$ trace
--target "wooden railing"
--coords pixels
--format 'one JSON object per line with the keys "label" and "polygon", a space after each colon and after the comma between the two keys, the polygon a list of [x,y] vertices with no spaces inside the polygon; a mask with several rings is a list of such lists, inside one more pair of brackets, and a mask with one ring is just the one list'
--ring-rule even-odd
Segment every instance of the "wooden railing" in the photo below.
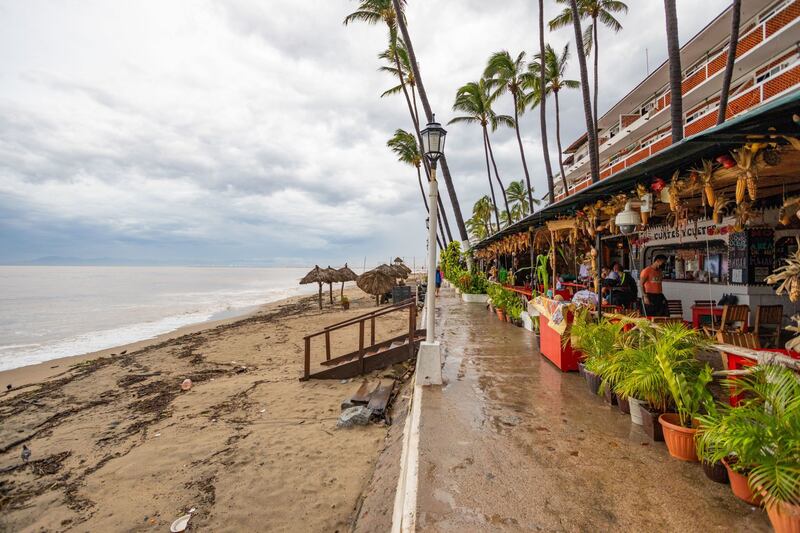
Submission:
{"label": "wooden railing", "polygon": [[[376,344],[376,318],[396,312],[408,310],[409,314],[407,339],[411,357],[413,356],[414,344],[414,338],[416,330],[416,319],[417,307],[414,298],[394,305],[376,310],[327,326],[322,330],[304,337],[305,348],[304,361],[304,380],[309,379],[311,368],[311,339],[320,336],[324,336],[325,342],[325,361],[331,361],[331,344],[330,340],[331,332],[358,324],[359,330],[358,358],[363,374],[364,364],[364,356],[367,349]],[[366,322],[370,321],[370,345],[365,345]]]}

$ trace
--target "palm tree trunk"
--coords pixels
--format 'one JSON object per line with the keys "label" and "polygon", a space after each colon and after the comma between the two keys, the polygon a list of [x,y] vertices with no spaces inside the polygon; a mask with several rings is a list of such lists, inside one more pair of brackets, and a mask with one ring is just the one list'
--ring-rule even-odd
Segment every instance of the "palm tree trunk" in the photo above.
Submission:
{"label": "palm tree trunk", "polygon": [[672,145],[683,139],[682,83],[682,74],[678,30],[678,25],[675,0],[664,0],[669,62],[670,93]]}
{"label": "palm tree trunk", "polygon": [[596,130],[598,129],[598,98],[599,76],[599,59],[598,36],[597,18],[594,16],[592,29],[594,44],[594,93],[593,91],[594,118],[593,122]]}
{"label": "palm tree trunk", "polygon": [[[432,120],[433,116],[419,69],[412,43],[405,21],[399,0],[392,0],[393,6],[397,15],[397,23],[402,35],[409,57],[417,88],[427,119]],[[459,232],[460,237],[462,241],[469,242],[468,235],[461,211],[460,206],[447,163],[445,155],[440,160],[443,176],[454,213]]]}
{"label": "palm tree trunk", "polygon": [[492,181],[490,164],[489,160],[489,156],[487,144],[487,136],[486,127],[482,125],[483,131],[483,141],[485,156],[485,160],[487,172],[487,177],[489,182],[491,195],[493,204],[493,208],[495,213],[495,218],[499,229],[500,226],[499,211],[498,212],[497,204]]}
{"label": "palm tree trunk", "polygon": [[547,180],[549,199],[549,203],[553,204],[555,200],[554,189],[554,182],[548,148],[546,118],[546,99],[544,93],[545,82],[546,78],[545,71],[545,56],[544,23],[544,9],[543,0],[539,0],[538,4],[539,10],[539,33],[540,55],[541,59],[540,64],[540,89],[542,93],[539,104],[540,112],[541,139]]}
{"label": "palm tree trunk", "polygon": [[332,283],[329,283],[329,294],[331,306],[334,302],[333,303],[332,289]]}
{"label": "palm tree trunk", "polygon": [[732,7],[732,23],[728,54],[721,92],[718,114],[717,125],[723,124],[726,120],[726,116],[729,96],[739,36],[740,17],[741,7],[741,0],[733,0]]}
{"label": "palm tree trunk", "polygon": [[[406,85],[396,47],[393,55],[402,91],[406,100],[407,105],[412,121],[418,144],[420,151],[422,148],[422,143],[421,134],[419,126],[415,100],[413,102]],[[445,233],[441,226],[441,220],[443,219],[449,241],[452,241],[452,238],[446,212],[441,201],[441,196],[439,196],[439,212],[437,215],[443,240]],[[428,178],[430,173],[427,163],[427,159],[423,156],[423,160]],[[427,200],[423,190],[423,198],[428,212]]]}
{"label": "palm tree trunk", "polygon": [[556,124],[556,136],[558,152],[558,159],[562,182],[564,188],[565,194],[568,194],[568,190],[563,161],[562,148],[560,134],[560,112],[558,91],[554,91]]}
{"label": "palm tree trunk", "polygon": [[512,92],[513,99],[516,136],[517,138],[526,181],[528,197],[531,206],[533,205],[532,190],[529,173],[527,165],[523,146],[519,126],[518,96],[516,92]]}
{"label": "palm tree trunk", "polygon": [[318,282],[319,291],[318,296],[319,309],[322,310],[322,283],[320,282]]}
{"label": "palm tree trunk", "polygon": [[486,137],[486,144],[488,148],[489,155],[495,175],[498,184],[502,193],[505,207],[506,211],[509,221],[511,221],[512,217],[505,188],[499,176],[498,170],[491,145],[489,136],[488,132],[484,127],[484,133]]}
{"label": "palm tree trunk", "polygon": [[572,12],[573,25],[576,36],[576,41],[577,55],[579,62],[584,111],[587,133],[591,173],[591,177],[593,184],[599,180],[599,160],[597,148],[597,133],[594,122],[591,103],[585,52],[580,20],[580,16],[576,0],[570,0],[570,5]]}

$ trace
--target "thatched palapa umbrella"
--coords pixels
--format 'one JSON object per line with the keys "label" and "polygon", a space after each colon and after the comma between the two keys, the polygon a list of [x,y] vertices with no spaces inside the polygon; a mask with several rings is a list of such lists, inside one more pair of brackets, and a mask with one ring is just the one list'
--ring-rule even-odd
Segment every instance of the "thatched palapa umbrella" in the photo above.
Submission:
{"label": "thatched palapa umbrella", "polygon": [[377,270],[381,270],[392,276],[396,279],[399,278],[405,279],[409,276],[405,269],[397,265],[398,264],[390,265],[383,264],[375,268]]}
{"label": "thatched palapa umbrella", "polygon": [[326,282],[329,284],[329,288],[330,302],[332,304],[334,303],[332,295],[332,285],[333,283],[342,281],[341,277],[338,270],[334,269],[330,265],[322,271],[326,274],[328,278]]}
{"label": "thatched palapa umbrella", "polygon": [[364,273],[358,277],[357,286],[365,292],[376,296],[376,306],[378,303],[378,298],[382,295],[390,291],[395,285],[395,275],[385,269],[379,267]]}
{"label": "thatched palapa umbrella", "polygon": [[321,269],[317,264],[306,276],[301,279],[300,284],[304,284],[317,283],[319,286],[319,308],[322,309],[322,283],[329,283],[329,275],[325,269]]}
{"label": "thatched palapa umbrella", "polygon": [[343,297],[344,284],[348,281],[355,281],[358,279],[358,275],[351,270],[346,263],[342,268],[338,269],[338,273],[340,277],[341,287],[341,297]]}

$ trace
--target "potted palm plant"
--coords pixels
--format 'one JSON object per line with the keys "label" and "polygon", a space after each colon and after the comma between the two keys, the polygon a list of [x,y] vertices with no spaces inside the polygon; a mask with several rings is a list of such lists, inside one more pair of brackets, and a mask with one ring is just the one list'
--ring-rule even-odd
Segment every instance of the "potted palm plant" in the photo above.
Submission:
{"label": "potted palm plant", "polygon": [[708,462],[723,461],[728,470],[732,490],[736,496],[752,504],[763,501],[774,529],[779,532],[800,532],[800,378],[793,370],[777,365],[758,365],[746,375],[724,383],[736,393],[745,393],[744,399],[735,407],[723,404],[699,417],[700,425],[697,441],[698,455]]}
{"label": "potted palm plant", "polygon": [[694,427],[701,410],[707,410],[713,403],[713,398],[707,386],[712,380],[712,368],[706,364],[699,373],[677,373],[672,371],[672,360],[662,353],[658,357],[661,368],[670,390],[677,413],[665,413],[660,415],[659,422],[662,427],[666,445],[671,456],[686,461],[698,461],[695,442],[695,437],[698,430]]}
{"label": "potted palm plant", "polygon": [[[611,363],[613,368],[608,371],[614,376],[616,392],[621,396],[638,400],[643,427],[652,439],[658,441],[663,440],[662,425],[657,421],[661,414],[673,410],[675,405],[669,383],[664,372],[665,365],[675,374],[682,374],[688,379],[695,379],[703,368],[694,356],[705,343],[703,336],[681,323],[655,324],[645,319],[629,319],[635,326],[625,337],[625,345]],[[632,421],[634,412],[634,401],[631,405]]]}
{"label": "potted palm plant", "polygon": [[590,389],[594,394],[602,390],[610,395],[613,387],[612,377],[605,373],[609,363],[619,349],[623,326],[620,322],[602,318],[597,321],[592,320],[588,312],[584,310],[578,310],[572,325],[570,341],[585,355],[583,360],[579,365]]}

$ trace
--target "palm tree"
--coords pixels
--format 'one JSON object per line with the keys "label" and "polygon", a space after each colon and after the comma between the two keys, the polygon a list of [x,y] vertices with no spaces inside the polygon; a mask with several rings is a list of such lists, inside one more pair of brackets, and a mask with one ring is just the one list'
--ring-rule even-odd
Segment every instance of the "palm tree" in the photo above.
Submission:
{"label": "palm tree", "polygon": [[458,89],[453,107],[452,109],[466,114],[450,120],[448,124],[459,123],[477,123],[482,127],[487,172],[497,223],[500,224],[500,216],[496,206],[496,199],[491,177],[491,168],[494,167],[495,177],[503,195],[506,212],[510,211],[504,187],[498,173],[491,146],[488,129],[490,126],[494,132],[500,124],[513,124],[513,119],[509,116],[496,114],[491,106],[491,98],[484,78],[476,82],[470,82]]}
{"label": "palm tree", "polygon": [[[513,99],[514,113],[514,125],[529,195],[532,188],[519,127],[519,117],[525,110],[526,97],[523,86],[524,78],[524,66],[525,52],[520,52],[514,60],[507,50],[493,54],[489,60],[484,75],[490,88],[494,89],[492,96],[493,100],[507,91],[511,93]],[[532,203],[533,199],[531,195],[528,202]]]}
{"label": "palm tree", "polygon": [[572,21],[575,34],[576,46],[579,51],[578,55],[584,111],[587,130],[587,134],[589,150],[592,183],[599,181],[599,155],[597,139],[597,132],[592,114],[592,110],[588,80],[588,75],[585,56],[582,52],[584,48],[583,38],[581,28],[581,23],[577,0],[569,0],[572,13]]}
{"label": "palm tree", "polygon": [[[393,137],[387,141],[387,145],[398,157],[398,161],[415,167],[417,174],[419,186],[426,212],[430,213],[425,191],[422,181],[421,174],[422,159],[415,135],[402,129],[397,129]],[[441,217],[438,221],[439,230],[444,238],[444,232],[442,226]],[[441,248],[441,242],[437,232],[437,242]]]}
{"label": "palm tree", "polygon": [[[555,102],[556,115],[556,138],[559,157],[558,156],[559,168],[561,173],[562,183],[567,192],[567,185],[563,161],[563,154],[560,133],[560,117],[559,94],[560,90],[564,88],[569,89],[576,89],[580,87],[580,83],[576,80],[564,79],[568,58],[569,60],[569,43],[566,43],[560,57],[549,44],[546,47],[544,62],[546,66],[546,73],[545,96],[553,94]],[[538,53],[535,57],[535,61],[542,61],[542,56]],[[534,63],[532,65],[537,70],[540,68],[538,64]]]}
{"label": "palm tree", "polygon": [[[358,8],[344,19],[344,25],[357,21],[375,24],[385,22],[389,30],[390,46],[397,41],[397,27],[401,30],[405,47],[408,53],[408,57],[420,95],[429,121],[432,117],[426,94],[424,90],[406,25],[405,18],[402,14],[406,0],[359,0]],[[461,212],[460,207],[445,158],[440,159],[442,169],[442,173],[447,187],[462,242],[467,241],[468,237]],[[415,114],[411,112],[419,141],[419,122]],[[405,94],[407,101],[409,101],[409,95]],[[400,81],[403,86],[403,78],[401,77]],[[398,71],[401,66],[397,65]],[[397,62],[400,58],[395,58]],[[399,12],[401,16],[397,16]]]}
{"label": "palm tree", "polygon": [[[540,116],[541,138],[546,174],[548,189],[549,203],[553,204],[555,199],[554,190],[554,182],[549,154],[549,148],[547,138],[546,115],[546,99],[541,96],[539,105],[540,111]],[[543,0],[538,0],[539,16],[539,34],[540,54],[545,55],[544,26],[544,9]],[[546,75],[544,62],[540,62],[539,77],[539,86],[543,88],[546,84]]]}
{"label": "palm tree", "polygon": [[[428,121],[433,120],[433,114],[422,79],[403,11],[405,0],[391,0],[396,13],[402,14],[397,19],[397,24],[400,30],[402,38],[407,50],[416,85],[425,114]],[[454,212],[461,240],[468,242],[468,236],[460,208],[460,206],[452,180],[445,155],[439,161],[442,169],[442,173],[448,192]],[[381,3],[388,0],[361,0],[364,1],[379,1]]]}
{"label": "palm tree", "polygon": [[487,196],[483,196],[473,205],[473,215],[468,222],[472,235],[478,240],[482,240],[488,236],[492,231],[491,216],[494,209],[491,199]]}
{"label": "palm tree", "polygon": [[670,94],[672,145],[683,139],[682,83],[682,71],[681,66],[677,16],[675,0],[664,0],[669,62]]}
{"label": "palm tree", "polygon": [[[390,65],[385,65],[379,68],[379,71],[389,72],[399,78],[399,84],[381,93],[382,97],[402,91],[404,95],[418,141],[421,143],[421,135],[419,125],[418,112],[416,104],[415,86],[413,76],[408,57],[407,51],[402,40],[396,37],[396,33],[390,32],[390,42],[387,50],[379,54],[379,58],[388,61]],[[440,194],[437,198],[438,211],[437,218],[443,221],[448,243],[453,240],[447,215]],[[430,180],[430,171],[427,160],[423,158],[424,167],[427,179]],[[444,230],[441,237],[445,238]],[[411,96],[409,97],[409,87]]]}
{"label": "palm tree", "polygon": [[519,219],[523,218],[532,212],[531,205],[539,205],[540,201],[537,199],[533,199],[533,204],[529,203],[532,198],[533,191],[529,189],[527,191],[523,180],[510,181],[511,182],[506,190],[507,196],[510,202],[514,204],[514,208],[519,210]]}
{"label": "palm tree", "polygon": [[720,99],[717,122],[718,126],[726,120],[728,101],[739,37],[741,5],[741,0],[733,0],[732,5],[732,22],[728,53]]}
{"label": "palm tree", "polygon": [[[622,25],[613,15],[618,13],[627,14],[628,6],[623,2],[615,0],[578,0],[578,6],[581,17],[591,19],[591,24],[587,26],[583,35],[584,49],[577,52],[587,54],[594,50],[594,71],[593,114],[595,129],[598,123],[599,50],[598,33],[598,21],[616,33],[622,29]],[[552,31],[572,24],[572,10],[568,5],[561,14],[550,21],[549,26]],[[560,3],[567,4],[569,0],[556,0]]]}

